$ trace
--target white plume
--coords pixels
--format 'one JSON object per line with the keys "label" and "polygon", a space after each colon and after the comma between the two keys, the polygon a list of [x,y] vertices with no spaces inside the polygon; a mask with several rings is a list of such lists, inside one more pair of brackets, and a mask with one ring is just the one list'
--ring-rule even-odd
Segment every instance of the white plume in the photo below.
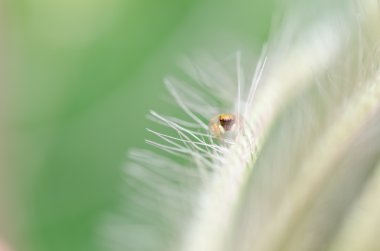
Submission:
{"label": "white plume", "polygon": [[[105,230],[107,237],[107,250],[164,250],[187,251],[257,250],[263,251],[330,250],[380,250],[374,232],[380,228],[376,195],[380,196],[378,172],[380,158],[380,52],[380,5],[378,0],[351,1],[339,10],[335,9],[319,19],[303,23],[302,15],[291,12],[263,50],[254,69],[247,69],[242,65],[249,65],[240,51],[230,58],[213,59],[204,55],[196,64],[189,60],[182,61],[186,75],[183,79],[171,76],[164,79],[167,88],[185,116],[178,118],[151,111],[149,117],[166,128],[162,131],[148,129],[153,137],[146,142],[156,147],[157,151],[135,150],[130,152],[130,160],[125,168],[126,178],[125,199],[118,212],[108,218]],[[209,119],[220,113],[235,113],[240,122],[236,138],[217,139],[209,133]]]}

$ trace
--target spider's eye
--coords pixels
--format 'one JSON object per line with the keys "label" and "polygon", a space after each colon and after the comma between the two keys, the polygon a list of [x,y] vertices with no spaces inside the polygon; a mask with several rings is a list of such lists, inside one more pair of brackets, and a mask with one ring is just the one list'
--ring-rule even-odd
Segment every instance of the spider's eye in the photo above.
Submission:
{"label": "spider's eye", "polygon": [[222,126],[225,131],[229,131],[231,130],[235,123],[235,116],[231,114],[222,114],[220,115],[219,116],[219,122],[221,126]]}

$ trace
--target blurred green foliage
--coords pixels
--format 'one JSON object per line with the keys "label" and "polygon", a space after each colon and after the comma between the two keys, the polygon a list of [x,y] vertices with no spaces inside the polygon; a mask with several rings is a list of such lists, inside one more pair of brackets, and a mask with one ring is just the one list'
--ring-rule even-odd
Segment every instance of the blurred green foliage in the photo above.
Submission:
{"label": "blurred green foliage", "polygon": [[15,198],[13,221],[17,224],[12,231],[13,238],[20,250],[57,251],[75,251],[98,250],[99,237],[97,233],[102,214],[116,205],[119,198],[118,189],[122,180],[122,168],[129,147],[144,147],[145,129],[148,125],[144,115],[151,109],[170,111],[170,106],[162,101],[164,90],[161,78],[175,69],[176,57],[181,54],[190,54],[195,48],[208,49],[226,42],[221,40],[230,37],[232,41],[253,47],[261,44],[267,38],[274,1],[258,0],[219,1],[215,0],[162,0],[158,1],[148,0],[111,0],[107,1],[95,0],[26,0],[18,1],[8,0],[4,5],[7,14],[2,18],[5,27],[8,69],[6,87],[8,99],[6,121],[12,183],[11,196]]}

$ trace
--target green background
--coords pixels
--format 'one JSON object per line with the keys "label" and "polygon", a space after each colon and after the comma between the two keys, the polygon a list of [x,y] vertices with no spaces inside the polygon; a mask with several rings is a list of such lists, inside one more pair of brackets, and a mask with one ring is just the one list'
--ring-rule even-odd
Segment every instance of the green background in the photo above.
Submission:
{"label": "green background", "polygon": [[6,215],[2,216],[6,223],[1,229],[4,236],[16,250],[61,251],[72,251],[101,250],[98,245],[101,237],[97,234],[103,214],[117,205],[119,187],[122,180],[122,168],[128,148],[144,147],[145,129],[150,123],[145,119],[149,109],[171,111],[171,105],[164,102],[165,91],[162,80],[165,75],[176,71],[176,60],[181,54],[190,55],[195,49],[210,50],[217,48],[223,52],[223,44],[227,54],[239,46],[256,49],[267,38],[274,6],[272,0],[239,0],[235,1],[203,0],[48,0],[1,1],[1,43],[3,55],[1,67],[5,73],[2,77],[2,125],[3,145],[6,155],[1,164],[6,178]]}

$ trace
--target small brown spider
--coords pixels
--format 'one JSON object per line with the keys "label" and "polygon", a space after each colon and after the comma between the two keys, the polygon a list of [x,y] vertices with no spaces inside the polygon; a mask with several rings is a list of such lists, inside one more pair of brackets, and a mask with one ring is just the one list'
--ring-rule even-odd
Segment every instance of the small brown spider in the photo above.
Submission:
{"label": "small brown spider", "polygon": [[211,135],[219,139],[223,139],[227,138],[236,137],[237,133],[238,130],[241,125],[240,120],[236,115],[228,113],[224,113],[217,115],[212,118],[209,123],[209,128]]}

